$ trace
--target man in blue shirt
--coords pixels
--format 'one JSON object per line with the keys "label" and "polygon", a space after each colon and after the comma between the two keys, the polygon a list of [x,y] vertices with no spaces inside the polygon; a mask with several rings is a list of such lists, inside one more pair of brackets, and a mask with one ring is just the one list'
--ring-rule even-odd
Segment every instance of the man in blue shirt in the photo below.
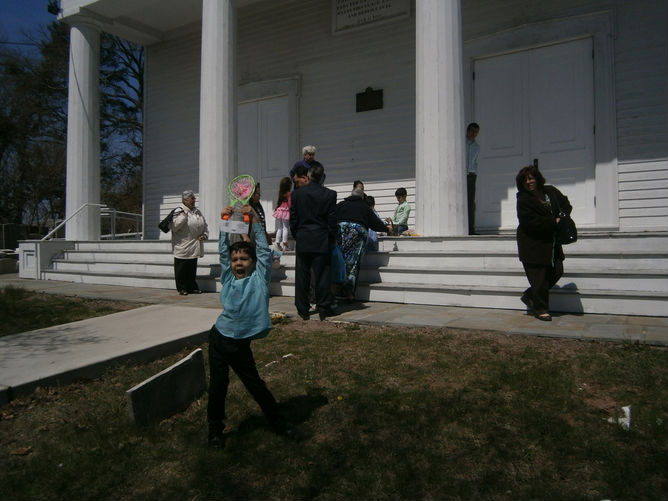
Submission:
{"label": "man in blue shirt", "polygon": [[480,129],[478,123],[472,122],[467,126],[466,137],[466,159],[467,181],[468,209],[468,219],[469,235],[475,234],[475,196],[479,153],[481,146],[475,141]]}
{"label": "man in blue shirt", "polygon": [[308,171],[312,167],[316,165],[320,166],[324,168],[321,163],[315,160],[316,147],[311,145],[307,145],[302,148],[303,159],[296,162],[291,169],[289,173],[289,178],[294,179],[295,170],[300,166],[302,166]]}

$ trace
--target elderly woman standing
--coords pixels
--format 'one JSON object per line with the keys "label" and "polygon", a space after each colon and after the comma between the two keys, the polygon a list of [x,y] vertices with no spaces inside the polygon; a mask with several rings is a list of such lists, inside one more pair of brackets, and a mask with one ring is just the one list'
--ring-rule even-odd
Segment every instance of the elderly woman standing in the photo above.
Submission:
{"label": "elderly woman standing", "polygon": [[196,281],[197,258],[203,256],[203,243],[208,237],[208,228],[204,216],[195,206],[195,196],[192,190],[185,190],[182,195],[182,203],[176,210],[171,224],[172,246],[174,258],[174,268],[176,287],[180,295],[186,295],[190,293],[201,293]]}
{"label": "elderly woman standing", "polygon": [[519,224],[517,231],[517,243],[520,260],[523,264],[530,286],[523,294],[521,299],[539,320],[548,321],[552,319],[549,313],[549,291],[557,282],[563,273],[563,261],[565,257],[561,245],[556,239],[557,224],[560,219],[557,215],[561,212],[570,215],[572,208],[567,197],[553,186],[546,185],[544,178],[536,166],[528,166],[521,169],[516,177],[517,193],[517,213]]}
{"label": "elderly woman standing", "polygon": [[338,225],[337,243],[342,252],[346,268],[346,279],[337,295],[340,299],[355,300],[355,292],[358,279],[361,261],[366,248],[368,237],[368,230],[371,229],[377,232],[389,232],[387,228],[374,212],[365,200],[364,190],[358,187],[352,190],[352,195],[346,198],[336,206],[336,214]]}

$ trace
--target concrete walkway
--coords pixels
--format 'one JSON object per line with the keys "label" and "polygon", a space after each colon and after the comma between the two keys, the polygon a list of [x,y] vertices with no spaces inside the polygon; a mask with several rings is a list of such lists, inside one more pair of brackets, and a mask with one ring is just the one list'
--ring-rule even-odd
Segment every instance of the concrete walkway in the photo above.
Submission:
{"label": "concrete walkway", "polygon": [[[0,287],[12,286],[40,292],[89,298],[131,301],[147,305],[136,309],[72,323],[0,338],[0,405],[17,396],[27,394],[40,385],[65,384],[77,378],[99,376],[108,365],[129,360],[149,360],[178,350],[186,346],[201,344],[219,312],[220,305],[217,293],[182,296],[171,290],[21,279],[16,274],[0,275]],[[570,338],[586,340],[627,341],[668,347],[668,317],[653,317],[589,314],[555,314],[552,322],[542,322],[521,311],[511,310],[450,307],[366,302],[340,306],[338,315],[327,320],[367,324],[406,326],[446,327],[467,330],[484,330],[507,334]],[[271,297],[270,311],[297,317],[292,297]]]}

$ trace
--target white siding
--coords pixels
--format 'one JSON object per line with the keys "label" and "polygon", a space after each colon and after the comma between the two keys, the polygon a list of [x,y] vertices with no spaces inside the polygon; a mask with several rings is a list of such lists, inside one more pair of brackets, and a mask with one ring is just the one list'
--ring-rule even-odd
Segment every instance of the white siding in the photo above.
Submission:
{"label": "white siding", "polygon": [[648,1],[618,2],[618,37],[616,41],[616,59],[615,63],[617,98],[618,142],[619,158],[620,162],[651,161],[668,158],[668,1]]}
{"label": "white siding", "polygon": [[668,162],[664,161],[652,162],[624,163],[619,165],[620,215],[620,229],[628,231],[651,230],[668,230]]}
{"label": "white siding", "polygon": [[145,238],[157,239],[161,231],[156,227],[160,220],[160,206],[165,196],[179,196],[186,189],[198,190],[199,121],[200,39],[197,35],[146,48],[146,72],[148,76],[146,84],[144,140],[144,190]]}
{"label": "white siding", "polygon": [[[331,33],[330,0],[288,0],[280,2],[262,1],[238,10],[238,75],[240,84],[300,76],[298,145],[314,144],[319,148],[316,156],[327,168],[327,182],[344,186],[358,178],[368,183],[393,182],[415,177],[415,13],[406,19],[335,35]],[[651,0],[565,0],[542,2],[523,0],[462,0],[463,40],[478,39],[519,26],[609,11],[614,21],[614,58],[617,158],[597,158],[602,163],[619,162],[619,201],[620,229],[639,230],[667,226],[666,163],[668,156],[668,2]],[[177,194],[186,188],[198,189],[199,35],[166,42],[147,49],[147,68],[145,146],[145,224],[148,239],[157,237],[158,208],[164,196]],[[384,109],[361,113],[355,113],[355,94],[369,87],[384,90]],[[636,174],[647,177],[641,181],[631,180]],[[301,156],[298,149],[293,152],[295,160]]]}
{"label": "white siding", "polygon": [[[414,17],[382,25],[371,25],[363,29],[337,35],[331,33],[330,0],[306,0],[271,4],[264,3],[240,10],[238,36],[238,72],[243,83],[300,74],[302,78],[300,106],[299,149],[303,144],[317,145],[316,159],[325,165],[328,183],[346,183],[358,178],[366,182],[414,177],[415,146],[414,116],[415,112]],[[383,89],[384,109],[359,113],[355,112],[356,94],[368,88]],[[301,157],[300,149],[294,152],[295,161]]]}

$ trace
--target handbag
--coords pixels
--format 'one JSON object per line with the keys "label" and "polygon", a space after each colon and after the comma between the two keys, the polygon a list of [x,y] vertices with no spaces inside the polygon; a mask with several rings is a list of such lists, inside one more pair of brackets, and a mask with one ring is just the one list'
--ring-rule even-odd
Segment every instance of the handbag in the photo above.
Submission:
{"label": "handbag", "polygon": [[560,220],[557,224],[556,237],[557,242],[562,245],[567,245],[577,241],[577,228],[572,218],[567,214],[561,210],[557,197],[555,195],[555,201],[557,208],[557,216]]}
{"label": "handbag", "polygon": [[170,212],[158,225],[159,228],[162,232],[167,233],[170,231],[170,227],[169,227],[173,219],[176,208],[170,211]]}
{"label": "handbag", "polygon": [[345,263],[342,252],[339,246],[335,245],[332,251],[331,260],[331,264],[332,282],[336,284],[341,284],[345,282],[346,278],[346,268]]}
{"label": "handbag", "polygon": [[560,244],[565,245],[573,243],[577,241],[577,229],[574,221],[569,216],[564,213],[560,213],[559,217],[560,219],[557,225],[557,240]]}

